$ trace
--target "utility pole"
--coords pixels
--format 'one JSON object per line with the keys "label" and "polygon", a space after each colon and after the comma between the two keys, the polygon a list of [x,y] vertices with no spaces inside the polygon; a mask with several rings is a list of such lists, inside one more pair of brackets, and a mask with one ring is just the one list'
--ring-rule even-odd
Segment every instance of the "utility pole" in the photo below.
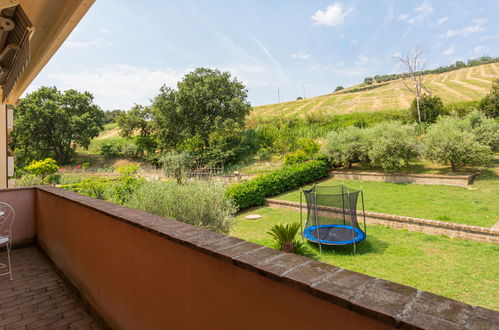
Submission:
{"label": "utility pole", "polygon": [[280,92],[279,87],[277,93],[278,91],[278,103],[280,103]]}
{"label": "utility pole", "polygon": [[304,84],[302,84],[303,92],[303,99],[305,99],[305,89]]}

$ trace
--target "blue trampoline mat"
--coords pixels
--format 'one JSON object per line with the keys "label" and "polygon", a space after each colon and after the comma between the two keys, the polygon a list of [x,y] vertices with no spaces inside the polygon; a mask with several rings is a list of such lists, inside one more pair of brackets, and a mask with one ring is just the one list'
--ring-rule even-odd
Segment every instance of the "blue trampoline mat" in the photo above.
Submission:
{"label": "blue trampoline mat", "polygon": [[[356,243],[365,240],[366,236],[364,232],[358,228],[353,227],[346,225],[339,225],[331,224],[333,225],[328,225],[310,226],[305,228],[303,234],[304,238],[312,242],[317,243],[333,245],[346,245]],[[352,229],[354,233],[352,236]]]}

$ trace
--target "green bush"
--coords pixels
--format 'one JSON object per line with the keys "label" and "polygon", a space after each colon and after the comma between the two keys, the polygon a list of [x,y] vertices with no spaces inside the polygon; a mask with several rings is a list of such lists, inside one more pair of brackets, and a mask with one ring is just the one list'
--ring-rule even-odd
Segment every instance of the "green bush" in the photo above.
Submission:
{"label": "green bush", "polygon": [[161,216],[174,219],[179,221],[209,229],[221,233],[228,234],[233,224],[233,219],[236,209],[232,202],[225,195],[223,186],[219,184],[198,182],[181,185],[171,182],[164,183],[158,182],[148,182],[140,186],[135,192],[128,202],[128,206],[146,211]]}
{"label": "green bush", "polygon": [[298,221],[293,223],[279,224],[274,224],[267,233],[275,240],[278,246],[279,250],[288,253],[295,253],[295,238],[300,229],[301,224]]}
{"label": "green bush", "polygon": [[492,87],[489,95],[486,96],[480,101],[479,108],[487,117],[491,118],[495,118],[499,116],[499,79],[495,79],[492,85]]}
{"label": "green bush", "polygon": [[282,168],[241,183],[235,184],[227,188],[226,192],[226,196],[233,200],[238,209],[242,209],[263,204],[265,197],[273,196],[278,194],[300,186],[309,182],[323,178],[328,175],[329,167],[329,163],[323,158],[315,160],[284,167]]}
{"label": "green bush", "polygon": [[16,180],[16,186],[24,187],[25,186],[34,186],[41,185],[45,184],[45,183],[42,177],[38,175],[28,173],[24,175],[17,179]]}
{"label": "green bush", "polygon": [[123,143],[120,141],[111,141],[105,143],[101,145],[100,152],[100,154],[105,157],[104,158],[108,159],[120,157],[123,157]]}
{"label": "green bush", "polygon": [[464,166],[471,165],[484,165],[489,162],[492,154],[491,147],[485,144],[481,143],[477,137],[473,132],[468,120],[463,120],[453,116],[442,117],[433,125],[429,127],[426,138],[424,142],[424,156],[428,159],[443,164],[450,165],[453,171],[455,171]]}
{"label": "green bush", "polygon": [[285,165],[291,165],[299,163],[303,163],[310,159],[310,158],[304,150],[300,149],[297,150],[286,154],[284,158],[283,163]]}
{"label": "green bush", "polygon": [[334,166],[343,166],[348,165],[350,168],[353,163],[362,162],[367,162],[368,158],[367,154],[369,147],[369,141],[366,134],[367,130],[353,126],[351,126],[339,132],[333,131],[326,136],[324,145],[322,147],[321,151],[329,160]]}
{"label": "green bush", "polygon": [[487,145],[492,148],[493,151],[499,150],[499,122],[493,119],[489,118],[482,112],[476,110],[464,118],[468,121],[469,128],[476,137],[479,142],[483,144]]}
{"label": "green bush", "polygon": [[28,173],[36,175],[43,177],[42,178],[46,176],[54,173],[58,171],[59,168],[54,159],[50,158],[45,158],[44,160],[36,161],[32,161],[29,165],[24,168]]}
{"label": "green bush", "polygon": [[411,161],[416,159],[420,153],[420,146],[417,141],[414,126],[402,125],[399,123],[391,122],[377,125],[368,131],[370,146],[367,154],[372,165],[381,167],[385,170],[394,170],[406,165]]}
{"label": "green bush", "polygon": [[106,199],[107,196],[108,184],[110,180],[106,178],[92,178],[92,177],[83,180],[77,183],[64,185],[59,186],[60,188],[73,191],[78,193],[84,195],[95,198],[102,199]]}
{"label": "green bush", "polygon": [[[441,97],[437,96],[432,97],[427,95],[425,95],[420,98],[419,104],[420,106],[421,122],[430,123],[435,122],[438,117],[443,114],[444,107]],[[418,100],[414,99],[411,104],[409,109],[411,116],[414,121],[419,122],[419,119],[417,105],[417,101]]]}

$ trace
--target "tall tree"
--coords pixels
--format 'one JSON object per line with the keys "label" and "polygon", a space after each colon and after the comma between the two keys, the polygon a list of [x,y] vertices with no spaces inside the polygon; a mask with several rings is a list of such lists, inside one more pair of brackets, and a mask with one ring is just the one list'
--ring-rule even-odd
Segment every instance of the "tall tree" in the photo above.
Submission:
{"label": "tall tree", "polygon": [[231,73],[205,68],[198,68],[187,75],[177,85],[177,91],[163,85],[152,104],[153,114],[157,127],[158,136],[163,146],[173,147],[189,138],[199,138],[205,150],[210,144],[210,136],[214,133],[221,133],[228,132],[243,125],[246,116],[250,113],[251,107],[247,99],[247,91],[244,85],[236,79],[231,77]]}
{"label": "tall tree", "polygon": [[55,87],[41,87],[37,91],[27,94],[15,109],[15,115],[14,128],[12,132],[12,143],[18,164],[24,165],[33,160],[38,160],[50,157],[55,159],[59,165],[67,163],[74,157],[76,146],[88,148],[90,141],[102,131],[104,114],[100,107],[93,103],[93,95],[87,91],[82,93],[75,90],[60,91]]}
{"label": "tall tree", "polygon": [[405,86],[410,92],[414,94],[416,102],[416,106],[418,117],[418,122],[421,123],[422,121],[421,108],[421,99],[423,95],[427,95],[431,97],[432,95],[431,91],[428,87],[424,85],[424,63],[422,57],[422,50],[417,47],[412,50],[404,56],[399,56],[398,58],[403,68],[407,71],[408,75],[408,81],[405,75],[403,77]]}

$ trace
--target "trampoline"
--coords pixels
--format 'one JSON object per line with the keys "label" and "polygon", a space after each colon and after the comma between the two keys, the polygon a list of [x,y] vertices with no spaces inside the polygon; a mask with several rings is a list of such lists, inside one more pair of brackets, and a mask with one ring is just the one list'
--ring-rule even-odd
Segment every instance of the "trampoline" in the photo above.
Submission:
{"label": "trampoline", "polygon": [[[309,241],[318,244],[322,252],[322,245],[348,245],[353,244],[355,249],[355,244],[366,239],[366,229],[363,196],[362,190],[355,190],[342,185],[336,186],[314,186],[306,190],[302,190],[306,202],[307,212],[305,226],[302,225],[302,236]],[[362,203],[363,228],[360,227],[357,217],[357,207],[359,195]],[[303,204],[302,194],[300,194],[300,206],[301,222],[303,225]]]}

